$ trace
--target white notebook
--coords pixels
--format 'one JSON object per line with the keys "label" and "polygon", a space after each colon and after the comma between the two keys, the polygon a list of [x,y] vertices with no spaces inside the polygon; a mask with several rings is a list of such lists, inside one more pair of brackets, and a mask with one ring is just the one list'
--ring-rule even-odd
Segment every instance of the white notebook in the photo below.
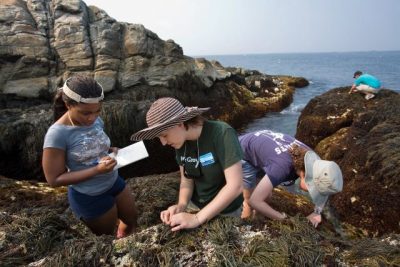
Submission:
{"label": "white notebook", "polygon": [[110,153],[109,156],[116,159],[117,160],[117,164],[114,168],[114,170],[118,169],[124,166],[128,165],[132,163],[148,157],[149,156],[143,141],[139,141],[141,142],[138,142],[118,150],[118,152],[116,156],[114,153]]}

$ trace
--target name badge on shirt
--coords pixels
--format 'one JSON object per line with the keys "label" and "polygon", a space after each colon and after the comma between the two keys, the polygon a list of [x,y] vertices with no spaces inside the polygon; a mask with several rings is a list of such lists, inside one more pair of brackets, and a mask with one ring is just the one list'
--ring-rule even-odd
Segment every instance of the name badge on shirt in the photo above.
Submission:
{"label": "name badge on shirt", "polygon": [[202,166],[205,166],[215,163],[215,161],[211,152],[207,153],[203,155],[200,155],[200,162]]}

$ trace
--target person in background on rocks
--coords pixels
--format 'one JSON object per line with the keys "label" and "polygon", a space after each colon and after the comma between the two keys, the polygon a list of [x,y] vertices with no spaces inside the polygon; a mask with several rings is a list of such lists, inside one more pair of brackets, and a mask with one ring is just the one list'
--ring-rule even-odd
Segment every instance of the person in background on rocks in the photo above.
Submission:
{"label": "person in background on rocks", "polygon": [[[274,132],[270,130],[261,130],[249,133],[238,137],[244,154],[242,162],[242,166],[244,179],[244,189],[243,194],[245,198],[242,218],[248,217],[253,213],[252,208],[257,212],[271,219],[281,220],[286,218],[286,214],[277,211],[270,206],[267,201],[271,198],[274,187],[281,185],[290,185],[298,181],[299,188],[308,192],[315,206],[314,211],[307,218],[315,228],[322,220],[321,213],[325,205],[329,195],[342,191],[343,182],[341,170],[335,162],[331,161],[321,160],[319,156],[307,146],[293,137],[285,134]],[[263,176],[257,186],[256,181],[260,174]]]}
{"label": "person in background on rocks", "polygon": [[[160,217],[162,222],[172,227],[172,232],[187,228],[195,228],[211,219],[219,214],[230,216],[240,217],[242,206],[242,170],[241,165],[242,151],[235,130],[224,122],[207,120],[200,115],[210,108],[184,107],[177,99],[167,97],[156,100],[151,106],[146,115],[146,120],[149,127],[132,135],[131,140],[151,139],[158,137],[163,145],[168,145],[174,148],[176,152],[176,158],[180,171],[180,186],[178,203],[161,212]],[[187,212],[187,208],[197,210],[195,214]]]}
{"label": "person in background on rocks", "polygon": [[352,77],[356,79],[349,92],[349,94],[356,92],[360,92],[364,94],[365,94],[365,99],[368,100],[374,98],[381,86],[381,82],[375,77],[369,74],[364,74],[360,71],[356,71]]}
{"label": "person in background on rocks", "polygon": [[103,130],[104,123],[99,116],[104,96],[103,87],[93,79],[83,76],[75,76],[68,79],[58,91],[54,100],[54,118],[55,122],[48,130],[44,140],[42,164],[47,182],[53,187],[68,186],[68,197],[71,208],[75,215],[80,219],[97,235],[106,234],[110,235],[115,234],[117,224],[117,238],[124,237],[135,231],[137,224],[137,213],[134,200],[130,190],[126,187],[125,182],[118,174],[118,170],[113,170],[117,163],[115,159],[108,156],[109,151],[117,153],[118,149],[110,146],[110,139]]}

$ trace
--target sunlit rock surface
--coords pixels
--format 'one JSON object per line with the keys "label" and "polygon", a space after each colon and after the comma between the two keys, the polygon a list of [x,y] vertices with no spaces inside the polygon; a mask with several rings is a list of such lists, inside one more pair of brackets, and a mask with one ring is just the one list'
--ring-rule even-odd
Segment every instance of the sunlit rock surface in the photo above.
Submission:
{"label": "sunlit rock surface", "polygon": [[[238,129],[242,127],[252,119],[263,115],[267,112],[281,110],[291,103],[294,88],[307,85],[297,81],[305,78],[271,76],[254,71],[235,68],[225,68],[215,61],[185,56],[181,47],[172,40],[163,40],[140,24],[119,22],[107,15],[105,11],[93,6],[88,7],[83,1],[51,0],[2,0],[0,8],[0,174],[17,179],[37,179],[43,176],[40,163],[44,134],[52,122],[51,103],[54,93],[69,76],[76,74],[89,75],[101,83],[106,93],[106,99],[101,116],[105,122],[105,126],[114,146],[123,147],[131,143],[129,139],[131,134],[145,127],[145,114],[151,102],[160,97],[171,96],[178,98],[184,105],[211,107],[211,111],[204,115],[209,118],[224,120]],[[177,169],[172,150],[160,149],[160,142],[146,142],[152,157],[124,170],[130,176],[173,171]]]}

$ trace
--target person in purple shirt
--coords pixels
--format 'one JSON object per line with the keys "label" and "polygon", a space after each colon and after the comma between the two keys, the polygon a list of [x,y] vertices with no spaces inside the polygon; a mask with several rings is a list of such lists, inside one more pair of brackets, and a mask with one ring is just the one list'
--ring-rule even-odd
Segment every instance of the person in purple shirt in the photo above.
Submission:
{"label": "person in purple shirt", "polygon": [[354,79],[356,79],[349,92],[349,94],[356,92],[360,92],[364,94],[365,94],[365,99],[368,100],[372,98],[374,98],[381,86],[381,82],[375,77],[369,74],[364,74],[360,71],[356,71],[353,76]]}
{"label": "person in purple shirt", "polygon": [[[281,184],[285,185],[292,184],[300,176],[300,181],[299,185],[301,189],[308,192],[315,206],[314,212],[307,217],[315,228],[322,220],[321,213],[329,195],[342,191],[343,182],[341,170],[335,162],[329,161],[321,160],[317,154],[304,144],[290,135],[274,132],[270,130],[261,130],[240,136],[239,139],[243,152],[242,168],[243,172],[243,180],[244,188],[243,192],[244,200],[242,218],[249,217],[252,213],[252,209],[269,218],[281,220],[286,218],[286,214],[279,212],[274,209],[267,203],[268,199],[272,196],[273,188]],[[258,177],[262,177],[258,184],[256,182]]]}

